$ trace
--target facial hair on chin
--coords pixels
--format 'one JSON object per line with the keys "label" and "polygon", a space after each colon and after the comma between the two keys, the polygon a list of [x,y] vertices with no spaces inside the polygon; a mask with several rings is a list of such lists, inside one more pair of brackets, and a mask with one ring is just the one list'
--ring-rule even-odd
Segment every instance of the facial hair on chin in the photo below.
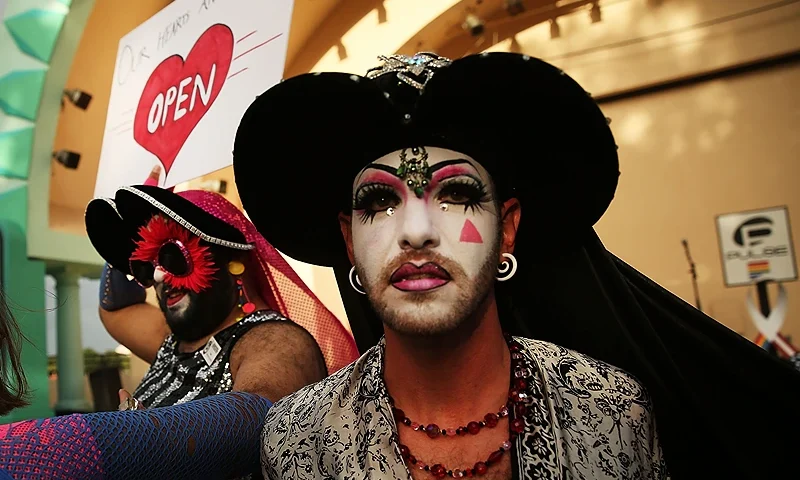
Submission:
{"label": "facial hair on chin", "polygon": [[[388,280],[396,269],[407,261],[401,256],[394,260],[381,272],[380,279],[381,285],[377,286],[364,284],[368,298],[375,312],[386,326],[399,334],[411,336],[436,336],[446,334],[461,329],[475,329],[480,321],[477,313],[493,287],[497,272],[497,260],[500,246],[498,241],[474,279],[469,279],[464,270],[455,262],[432,252],[426,255],[427,258],[445,268],[452,278],[451,283],[458,287],[458,293],[455,299],[444,309],[435,310],[431,305],[426,305],[426,301],[433,298],[434,292],[406,295],[407,300],[398,305],[390,305],[391,300],[387,299],[386,292],[391,286]],[[357,265],[358,278],[367,278]]]}
{"label": "facial hair on chin", "polygon": [[216,280],[211,289],[199,293],[187,292],[188,304],[185,308],[178,312],[171,311],[166,305],[166,298],[159,297],[159,305],[165,316],[168,325],[175,338],[182,341],[195,341],[211,334],[228,316],[236,303],[236,299],[232,297],[229,286],[224,282]]}

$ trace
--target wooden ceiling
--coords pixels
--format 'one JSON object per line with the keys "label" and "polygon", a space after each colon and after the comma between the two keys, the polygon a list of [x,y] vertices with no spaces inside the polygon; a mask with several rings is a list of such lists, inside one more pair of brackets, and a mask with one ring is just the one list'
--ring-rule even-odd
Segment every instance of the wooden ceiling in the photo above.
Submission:
{"label": "wooden ceiling", "polygon": [[[586,9],[597,0],[519,0],[522,11],[514,15],[509,12],[507,0],[454,0],[449,8],[419,31],[407,33],[408,39],[396,53],[411,54],[420,51],[432,51],[450,58],[457,58],[481,51],[535,25],[580,9]],[[285,73],[289,77],[310,71],[327,51],[338,44],[343,36],[358,22],[373,10],[377,10],[380,23],[384,3],[392,0],[296,0],[293,15]],[[471,14],[482,20],[484,25],[484,32],[476,37],[463,27],[466,17]],[[407,15],[424,16],[423,12],[408,10]]]}

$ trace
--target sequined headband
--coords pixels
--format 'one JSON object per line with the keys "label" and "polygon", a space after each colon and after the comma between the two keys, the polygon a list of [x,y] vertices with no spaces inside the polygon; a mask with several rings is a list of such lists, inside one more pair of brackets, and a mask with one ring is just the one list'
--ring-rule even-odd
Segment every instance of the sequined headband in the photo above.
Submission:
{"label": "sequined headband", "polygon": [[[397,54],[387,56],[382,55],[377,58],[384,63],[367,71],[366,77],[372,79],[389,74],[395,74],[399,80],[421,91],[436,71],[451,64],[451,60],[429,52],[420,52],[411,57]],[[423,79],[420,81],[410,76],[410,75]]]}

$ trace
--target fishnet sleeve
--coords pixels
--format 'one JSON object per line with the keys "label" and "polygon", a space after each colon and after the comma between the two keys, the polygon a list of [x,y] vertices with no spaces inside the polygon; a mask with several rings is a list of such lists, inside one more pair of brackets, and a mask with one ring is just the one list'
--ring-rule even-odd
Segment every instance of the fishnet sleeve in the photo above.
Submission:
{"label": "fishnet sleeve", "polygon": [[26,421],[0,426],[0,470],[4,470],[15,479],[33,480],[170,479],[220,479],[233,478],[259,472],[260,435],[263,422],[271,403],[259,396],[237,392],[214,396],[180,405],[139,411],[109,412]]}

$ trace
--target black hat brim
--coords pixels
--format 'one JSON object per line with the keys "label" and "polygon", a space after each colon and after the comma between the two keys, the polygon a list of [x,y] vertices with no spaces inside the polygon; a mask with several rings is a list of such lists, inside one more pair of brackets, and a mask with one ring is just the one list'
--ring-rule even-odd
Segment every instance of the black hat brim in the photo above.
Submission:
{"label": "black hat brim", "polygon": [[372,79],[340,73],[307,74],[289,79],[264,92],[247,110],[238,129],[234,149],[234,174],[243,206],[261,234],[279,250],[298,260],[327,267],[339,264],[345,252],[337,215],[349,208],[352,178],[368,163],[393,150],[422,144],[446,147],[472,156],[487,169],[504,198],[518,197],[526,214],[563,233],[580,232],[593,225],[608,208],[616,188],[619,173],[616,146],[604,115],[594,101],[574,80],[546,62],[517,54],[494,53],[465,57],[434,73],[407,122],[407,112],[393,107],[392,100]]}
{"label": "black hat brim", "polygon": [[93,246],[105,261],[124,273],[129,274],[129,259],[136,246],[135,241],[139,239],[138,230],[143,226],[156,214],[164,214],[206,241],[223,246],[242,249],[249,248],[243,233],[234,227],[204,210],[199,206],[173,192],[154,186],[135,185],[118,190],[113,201],[106,199],[93,199],[87,207],[85,218],[87,233]]}
{"label": "black hat brim", "polygon": [[304,74],[277,85],[260,96],[247,110],[239,126],[234,147],[234,173],[241,200],[247,202],[245,210],[262,235],[280,251],[293,258],[317,265],[328,265],[332,256],[342,252],[343,246],[337,216],[349,199],[349,184],[368,157],[366,152],[378,148],[385,133],[397,127],[391,106],[386,102],[382,91],[363,78],[340,73]]}
{"label": "black hat brim", "polygon": [[119,215],[111,199],[98,198],[91,201],[88,205],[85,212],[85,223],[88,236],[93,246],[100,256],[110,265],[126,274],[130,274],[129,265],[129,257],[136,247],[133,238],[135,231],[131,231],[129,226]]}

